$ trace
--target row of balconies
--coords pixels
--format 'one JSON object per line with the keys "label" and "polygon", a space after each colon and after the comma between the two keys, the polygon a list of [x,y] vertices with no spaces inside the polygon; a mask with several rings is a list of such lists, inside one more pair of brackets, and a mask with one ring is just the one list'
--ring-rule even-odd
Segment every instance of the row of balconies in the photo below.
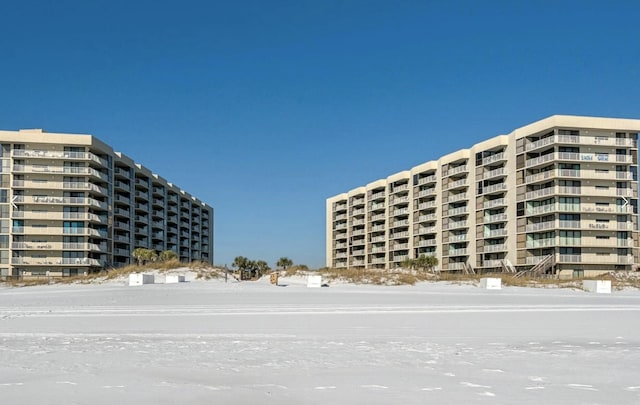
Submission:
{"label": "row of balconies", "polygon": [[[577,255],[555,254],[555,259],[556,263],[576,263],[601,264],[634,264],[634,259],[632,255],[619,255],[615,254],[583,254]],[[534,265],[545,259],[548,256],[528,256],[526,259],[526,265]]]}
{"label": "row of balconies", "polygon": [[557,143],[564,144],[571,144],[578,145],[576,144],[591,145],[608,145],[622,147],[630,147],[634,148],[637,147],[637,141],[629,138],[621,138],[597,136],[598,137],[590,136],[568,135],[556,135],[525,144],[525,150],[528,151],[534,150],[545,146]]}
{"label": "row of balconies", "polygon": [[109,182],[109,176],[106,174],[89,167],[67,167],[59,166],[37,165],[22,165],[14,164],[12,169],[13,173],[26,173],[49,174],[53,174],[86,175],[95,177],[105,181],[105,182]]}
{"label": "row of balconies", "polygon": [[61,220],[70,219],[83,220],[102,223],[106,222],[106,217],[97,215],[92,213],[78,212],[64,212],[60,211],[56,212],[43,212],[21,211],[13,210],[11,217],[14,218],[39,219],[50,220]]}
{"label": "row of balconies", "polygon": [[596,213],[633,213],[633,209],[630,205],[624,206],[613,204],[604,205],[591,203],[569,204],[554,203],[552,204],[547,204],[534,207],[527,207],[526,212],[527,216],[540,215],[555,212],[573,212]]}
{"label": "row of balconies", "polygon": [[41,227],[19,226],[15,226],[11,228],[13,234],[43,235],[79,235],[106,238],[107,236],[107,232],[91,228],[77,228],[55,227]]}
{"label": "row of balconies", "polygon": [[612,188],[614,187],[599,188],[596,186],[583,186],[579,187],[559,186],[552,186],[533,191],[530,191],[525,194],[525,200],[537,199],[554,195],[574,195],[597,196],[604,196],[633,197],[633,189],[629,188]]}
{"label": "row of balconies", "polygon": [[548,221],[531,224],[526,225],[525,232],[536,232],[553,229],[574,229],[597,230],[634,230],[633,222],[602,221],[592,220],[586,220],[580,220],[574,221],[566,220],[558,220]]}
{"label": "row of balconies", "polygon": [[81,250],[101,252],[106,252],[107,248],[106,244],[80,243],[57,242],[49,241],[44,242],[11,242],[11,248],[15,250]]}
{"label": "row of balconies", "polygon": [[529,175],[525,177],[525,183],[531,183],[561,177],[590,179],[617,180],[633,180],[633,173],[626,171],[622,172],[618,171],[607,171],[605,172],[587,169],[576,170],[570,169],[555,169]]}
{"label": "row of balconies", "polygon": [[88,197],[72,197],[50,196],[31,196],[15,195],[12,200],[13,203],[36,204],[52,204],[75,205],[88,205],[97,207],[106,210],[108,207],[107,203]]}
{"label": "row of balconies", "polygon": [[97,259],[91,258],[62,258],[53,256],[53,257],[36,258],[32,257],[11,257],[11,264],[18,265],[69,265],[92,266],[99,266],[103,267],[106,263]]}
{"label": "row of balconies", "polygon": [[57,190],[71,190],[90,191],[105,195],[108,195],[108,190],[105,188],[89,182],[63,182],[57,181],[37,182],[26,180],[18,180],[14,179],[12,182],[12,186],[16,188],[26,188],[38,190],[48,190],[52,189]]}
{"label": "row of balconies", "polygon": [[622,248],[633,247],[633,239],[619,239],[614,237],[605,239],[594,237],[586,237],[573,238],[565,238],[557,237],[532,240],[527,240],[524,248],[531,249],[543,248],[556,246],[577,247],[585,247],[596,248],[600,247],[607,248]]}
{"label": "row of balconies", "polygon": [[528,168],[554,161],[590,162],[609,163],[633,163],[633,157],[630,155],[619,155],[604,153],[585,153],[563,152],[555,152],[526,160],[525,165]]}
{"label": "row of balconies", "polygon": [[12,151],[12,157],[17,158],[29,157],[30,158],[58,159],[67,160],[90,160],[107,168],[109,161],[90,152],[59,151],[41,150],[14,149]]}

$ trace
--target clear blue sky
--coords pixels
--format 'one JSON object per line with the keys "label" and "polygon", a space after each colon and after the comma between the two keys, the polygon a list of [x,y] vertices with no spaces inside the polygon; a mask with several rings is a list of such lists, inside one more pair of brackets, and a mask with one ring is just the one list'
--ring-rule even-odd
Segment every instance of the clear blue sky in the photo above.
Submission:
{"label": "clear blue sky", "polygon": [[316,268],[324,265],[326,198],[556,113],[640,118],[640,2],[634,1],[455,1],[139,1],[104,0],[16,1],[0,0],[0,129],[41,128],[51,131],[93,134],[215,207],[215,262],[229,265],[237,254],[268,261],[272,265],[281,255]]}

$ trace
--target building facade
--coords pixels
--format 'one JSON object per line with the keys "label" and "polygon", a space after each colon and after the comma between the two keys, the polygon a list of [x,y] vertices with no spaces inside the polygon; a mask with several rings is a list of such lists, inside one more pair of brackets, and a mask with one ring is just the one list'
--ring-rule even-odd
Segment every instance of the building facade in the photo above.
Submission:
{"label": "building facade", "polygon": [[182,261],[198,260],[213,263],[213,208],[201,201],[91,135],[61,134],[47,133],[41,130],[0,131],[0,276],[66,276],[87,274],[104,268],[117,267],[131,263],[133,249],[146,248],[158,251],[174,250]]}
{"label": "building facade", "polygon": [[440,271],[483,272],[531,270],[568,277],[590,275],[616,270],[635,270],[638,262],[638,153],[637,144],[640,120],[569,116],[552,116],[473,146],[327,199],[326,210],[326,266],[334,268],[397,268],[406,258],[415,258],[422,254],[437,256]]}

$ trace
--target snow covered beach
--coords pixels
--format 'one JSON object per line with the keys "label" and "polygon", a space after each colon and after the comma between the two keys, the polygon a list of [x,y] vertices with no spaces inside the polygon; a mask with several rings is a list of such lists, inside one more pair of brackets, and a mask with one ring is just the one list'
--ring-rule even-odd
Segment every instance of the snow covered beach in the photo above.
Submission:
{"label": "snow covered beach", "polygon": [[90,285],[58,285],[0,289],[0,396],[3,404],[115,403],[134,404],[270,404],[416,404],[431,403],[464,404],[471,402],[494,404],[635,404],[640,402],[640,291],[629,290],[600,295],[575,290],[508,287],[498,291],[482,290],[475,286],[432,283],[396,287],[335,284],[328,288],[308,289],[300,279],[282,279],[278,288],[267,281],[241,283],[221,280],[128,287],[121,282]]}

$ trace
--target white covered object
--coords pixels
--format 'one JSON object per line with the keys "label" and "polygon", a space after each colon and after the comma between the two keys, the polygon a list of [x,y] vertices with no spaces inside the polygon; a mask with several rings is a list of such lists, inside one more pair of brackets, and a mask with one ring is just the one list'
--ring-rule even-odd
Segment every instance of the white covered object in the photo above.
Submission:
{"label": "white covered object", "polygon": [[185,282],[185,276],[183,275],[166,275],[165,278],[165,283],[167,284],[174,283]]}
{"label": "white covered object", "polygon": [[481,278],[480,281],[480,287],[484,289],[493,290],[500,290],[501,288],[501,278]]}
{"label": "white covered object", "polygon": [[139,286],[145,284],[152,284],[155,282],[155,278],[153,274],[134,273],[129,275],[129,286]]}
{"label": "white covered object", "polygon": [[320,288],[322,285],[322,276],[318,275],[309,275],[307,281],[307,287],[310,288]]}
{"label": "white covered object", "polygon": [[583,288],[585,291],[598,293],[611,294],[611,280],[583,280]]}

